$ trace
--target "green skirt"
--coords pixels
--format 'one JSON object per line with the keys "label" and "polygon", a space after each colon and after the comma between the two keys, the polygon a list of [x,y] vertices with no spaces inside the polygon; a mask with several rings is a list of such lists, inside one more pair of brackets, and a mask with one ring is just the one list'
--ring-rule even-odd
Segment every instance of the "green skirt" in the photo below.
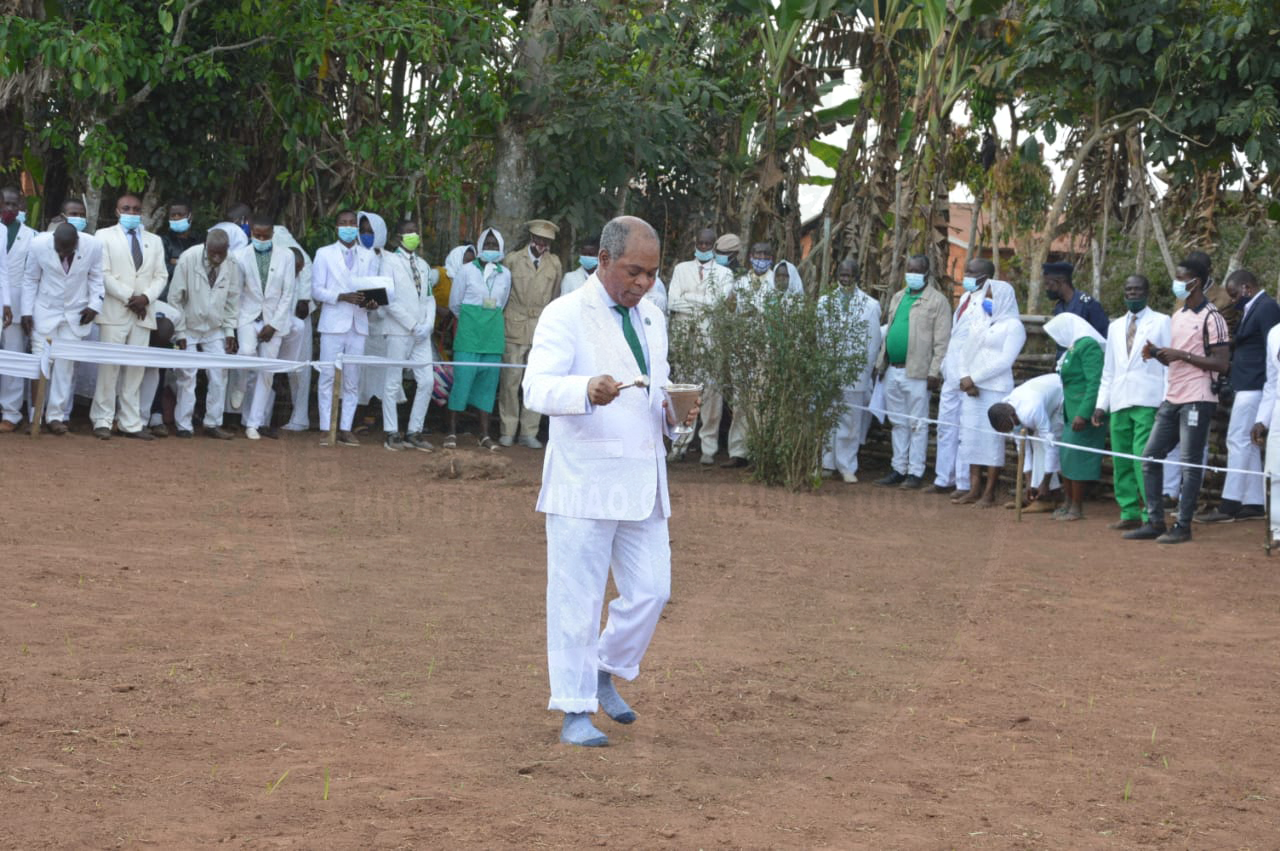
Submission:
{"label": "green skirt", "polygon": [[[1064,445],[1060,451],[1061,476],[1074,481],[1095,481],[1101,479],[1101,470],[1102,454],[1074,449]],[[1061,440],[1065,444],[1104,450],[1107,434],[1106,426],[1099,427],[1089,426],[1078,432],[1071,430],[1071,421],[1067,420]]]}

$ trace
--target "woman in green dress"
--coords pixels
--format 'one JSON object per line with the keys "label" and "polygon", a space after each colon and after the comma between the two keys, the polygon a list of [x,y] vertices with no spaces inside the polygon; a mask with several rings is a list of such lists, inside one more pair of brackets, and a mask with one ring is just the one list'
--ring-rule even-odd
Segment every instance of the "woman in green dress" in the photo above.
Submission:
{"label": "woman in green dress", "polygon": [[1075,521],[1083,518],[1083,502],[1087,483],[1101,479],[1102,454],[1084,449],[1105,449],[1106,427],[1092,425],[1091,420],[1096,404],[1104,363],[1103,338],[1082,318],[1074,314],[1062,313],[1045,323],[1045,331],[1065,352],[1059,361],[1057,369],[1062,379],[1065,428],[1063,432],[1060,460],[1065,501],[1053,515],[1058,520]]}

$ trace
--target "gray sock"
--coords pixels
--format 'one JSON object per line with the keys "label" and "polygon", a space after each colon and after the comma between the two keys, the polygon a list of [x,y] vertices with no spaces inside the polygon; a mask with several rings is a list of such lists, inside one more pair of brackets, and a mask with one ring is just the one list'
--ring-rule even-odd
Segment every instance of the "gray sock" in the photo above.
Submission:
{"label": "gray sock", "polygon": [[603,747],[609,744],[607,736],[593,726],[588,713],[566,713],[564,719],[559,740],[563,743],[588,747]]}
{"label": "gray sock", "polygon": [[637,719],[637,715],[629,706],[618,693],[612,681],[612,675],[605,671],[598,671],[597,698],[601,707],[611,719],[618,723],[625,724],[633,723]]}

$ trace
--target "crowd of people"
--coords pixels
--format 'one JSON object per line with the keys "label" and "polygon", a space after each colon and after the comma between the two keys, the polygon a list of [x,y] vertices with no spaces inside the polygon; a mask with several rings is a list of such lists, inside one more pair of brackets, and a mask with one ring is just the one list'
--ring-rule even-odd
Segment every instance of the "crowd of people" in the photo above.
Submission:
{"label": "crowd of people", "polygon": [[[1135,274],[1124,283],[1126,314],[1110,321],[1098,301],[1073,288],[1070,264],[1049,262],[1042,271],[1055,316],[1044,325],[1060,355],[1054,372],[1015,386],[1014,365],[1027,340],[1015,290],[981,257],[967,264],[958,301],[947,297],[925,255],[906,257],[905,281],[885,307],[861,286],[856,262],[839,263],[836,288],[821,296],[866,326],[866,369],[843,393],[844,409],[821,460],[824,474],[857,483],[859,452],[874,416],[887,417],[892,443],[891,470],[874,484],[950,495],[954,504],[996,505],[1007,433],[1027,440],[1028,510],[1068,522],[1083,519],[1086,489],[1101,478],[1103,453],[1110,447],[1119,517],[1111,526],[1128,538],[1174,543],[1190,540],[1192,526],[1265,517],[1262,454],[1275,402],[1280,308],[1248,270],[1237,269],[1216,287],[1207,255],[1194,251],[1179,264],[1172,288],[1179,304],[1171,317],[1149,308],[1150,282]],[[552,248],[559,230],[551,221],[531,220],[525,245],[508,252],[503,234],[489,227],[433,268],[422,256],[418,222],[399,221],[392,232],[376,212],[344,210],[334,220],[334,241],[309,256],[284,225],[239,203],[204,234],[194,227],[192,204],[174,200],[159,235],[143,226],[141,199],[126,193],[116,203],[117,224],[88,234],[84,204],[69,198],[41,234],[26,224],[21,193],[0,189],[0,222],[6,230],[0,272],[4,350],[39,353],[56,340],[82,340],[321,364],[316,392],[320,428],[327,431],[336,398],[337,443],[355,446],[357,407],[379,399],[386,449],[433,451],[424,426],[431,399],[447,408],[443,448],[459,446],[458,414],[471,409],[479,417],[478,447],[493,451],[517,444],[539,450],[543,412],[525,405],[521,382],[540,316],[550,303],[581,288],[596,275],[599,238],[582,239],[575,268],[566,273]],[[155,368],[101,364],[92,378],[92,434],[101,439],[194,436],[199,371],[204,371],[202,434],[222,440],[234,438],[223,417],[236,411],[246,439],[274,438],[275,372],[267,369]],[[695,236],[692,257],[674,265],[669,288],[659,278],[643,297],[669,318],[672,336],[707,333],[705,310],[725,298],[805,292],[798,269],[760,241],[744,250],[741,238],[706,228]],[[671,445],[668,461],[682,462],[696,443],[700,464],[717,464],[725,400],[717,387],[704,387],[698,429]],[[1228,394],[1227,472],[1221,503],[1196,515],[1211,419]],[[66,435],[75,391],[92,367],[54,360],[43,420],[48,433]],[[0,375],[0,432],[15,432],[34,404],[25,379]],[[309,430],[310,369],[287,372],[292,412],[283,430]],[[408,365],[414,398],[405,398],[404,369],[345,366],[336,395],[334,360],[368,354]],[[724,467],[749,465],[744,417],[731,418]],[[933,482],[925,482],[930,425],[937,429]],[[498,407],[496,441],[489,419]]]}

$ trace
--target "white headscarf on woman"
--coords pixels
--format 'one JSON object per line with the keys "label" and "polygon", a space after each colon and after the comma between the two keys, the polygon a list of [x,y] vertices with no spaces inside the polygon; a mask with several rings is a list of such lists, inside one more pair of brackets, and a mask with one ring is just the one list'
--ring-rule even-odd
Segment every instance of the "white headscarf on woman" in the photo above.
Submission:
{"label": "white headscarf on woman", "polygon": [[1101,345],[1105,345],[1105,338],[1101,335],[1086,321],[1078,315],[1070,313],[1061,313],[1048,321],[1044,326],[1045,333],[1059,346],[1068,349],[1083,337],[1087,336],[1091,337]]}
{"label": "white headscarf on woman", "polygon": [[361,219],[368,219],[371,227],[374,239],[371,248],[374,250],[380,250],[384,248],[386,244],[388,232],[386,224],[383,218],[379,215],[375,213],[360,210],[357,214],[358,225]]}
{"label": "white headscarf on woman", "polygon": [[501,268],[500,263],[485,263],[479,260],[479,254],[485,250],[484,246],[489,234],[494,236],[498,245],[497,249],[500,255],[505,256],[505,243],[501,234],[496,228],[488,227],[481,231],[477,240],[477,261],[483,265],[484,277],[486,281]]}
{"label": "white headscarf on woman", "polygon": [[[985,284],[987,292],[981,300],[970,299],[968,311],[978,311],[970,317],[971,329],[965,343],[961,367],[971,375],[977,372],[985,372],[983,362],[1003,349],[1008,335],[1019,338],[1018,352],[1025,342],[1025,331],[1020,320],[1016,294],[1012,286],[1004,281],[992,279]],[[985,303],[988,298],[992,304],[991,314],[987,315]]]}
{"label": "white headscarf on woman", "polygon": [[803,287],[803,283],[796,266],[789,261],[783,260],[776,264],[773,269],[774,283],[775,281],[774,292],[777,292],[776,282],[777,278],[777,273],[779,269],[785,267],[787,272],[788,280],[788,286],[786,292],[789,295],[802,295],[804,291]]}
{"label": "white headscarf on woman", "polygon": [[447,256],[444,265],[446,273],[451,280],[456,279],[464,264],[464,257],[469,249],[473,254],[477,253],[474,245],[468,244],[462,244],[451,250]]}

